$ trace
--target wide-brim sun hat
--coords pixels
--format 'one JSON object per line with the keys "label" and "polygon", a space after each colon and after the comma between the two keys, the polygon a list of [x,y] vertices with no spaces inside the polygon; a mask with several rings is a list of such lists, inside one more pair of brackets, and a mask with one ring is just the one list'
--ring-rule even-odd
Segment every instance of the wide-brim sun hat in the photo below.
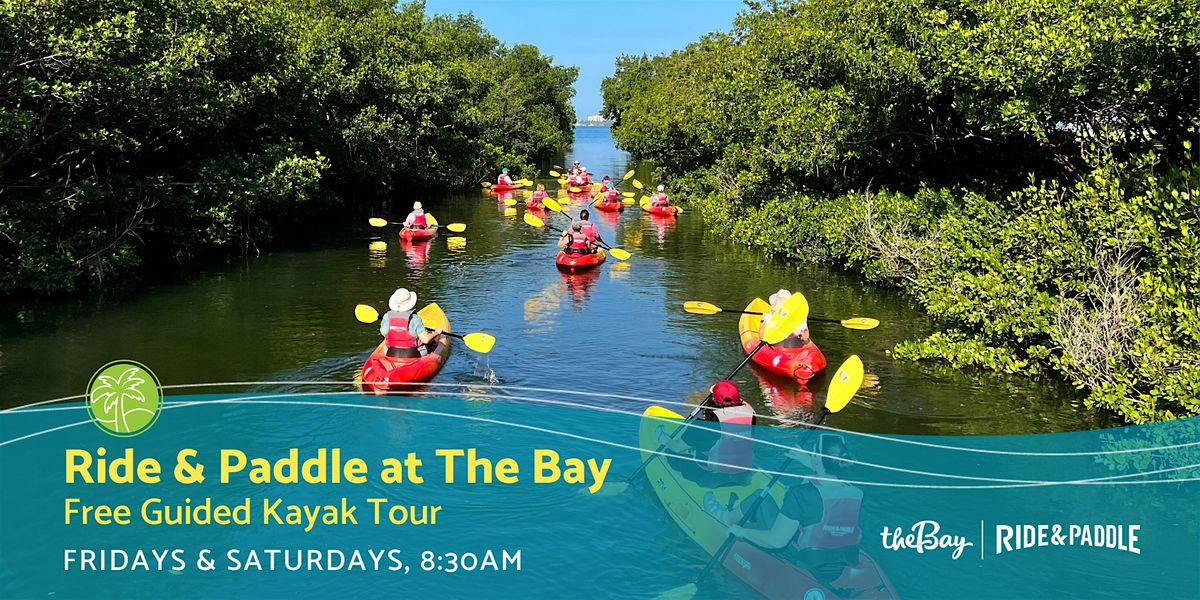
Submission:
{"label": "wide-brim sun hat", "polygon": [[415,306],[417,302],[417,294],[404,288],[399,288],[393,294],[389,300],[388,304],[390,309],[394,311],[401,312],[412,310]]}
{"label": "wide-brim sun hat", "polygon": [[777,307],[793,295],[791,292],[785,289],[781,289],[769,297],[768,302],[772,307]]}
{"label": "wide-brim sun hat", "polygon": [[421,210],[422,208],[422,203],[418,201],[413,203],[413,209],[415,210]]}

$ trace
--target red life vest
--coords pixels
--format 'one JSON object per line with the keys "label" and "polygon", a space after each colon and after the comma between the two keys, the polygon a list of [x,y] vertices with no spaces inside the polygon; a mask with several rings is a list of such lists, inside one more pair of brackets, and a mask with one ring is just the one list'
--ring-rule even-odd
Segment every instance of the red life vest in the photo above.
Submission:
{"label": "red life vest", "polygon": [[605,200],[609,202],[613,202],[617,201],[619,197],[619,193],[615,190],[610,188],[605,194]]}
{"label": "red life vest", "polygon": [[572,230],[569,234],[570,236],[570,243],[567,248],[584,252],[588,251],[588,237],[586,233],[582,231],[578,233]]}
{"label": "red life vest", "polygon": [[712,411],[720,422],[721,437],[708,453],[709,470],[719,473],[739,473],[745,470],[737,466],[748,468],[753,465],[753,441],[749,439],[756,411],[749,405],[744,403],[737,406],[719,408]]}
{"label": "red life vest", "polygon": [[500,174],[497,180],[497,185],[511,185],[512,181],[510,177],[506,174]]}
{"label": "red life vest", "polygon": [[598,231],[595,225],[589,221],[582,221],[582,231],[589,242],[594,242],[598,236]]}
{"label": "red life vest", "polygon": [[547,192],[543,191],[535,191],[531,197],[531,201],[536,202],[534,203],[539,203],[548,196]]}
{"label": "red life vest", "polygon": [[665,206],[669,205],[668,196],[664,193],[658,191],[651,199],[652,204],[656,206]]}
{"label": "red life vest", "polygon": [[409,319],[407,315],[402,317],[394,315],[389,318],[387,333],[385,337],[386,346],[390,348],[416,348],[418,345],[418,340],[412,337],[409,332]]}
{"label": "red life vest", "polygon": [[423,213],[419,215],[414,215],[412,225],[424,228],[428,226],[427,214]]}
{"label": "red life vest", "polygon": [[863,494],[861,489],[845,483],[812,479],[811,482],[820,494],[823,507],[821,521],[805,528],[792,542],[797,549],[815,548],[828,549],[838,549],[857,544],[861,537],[859,518]]}

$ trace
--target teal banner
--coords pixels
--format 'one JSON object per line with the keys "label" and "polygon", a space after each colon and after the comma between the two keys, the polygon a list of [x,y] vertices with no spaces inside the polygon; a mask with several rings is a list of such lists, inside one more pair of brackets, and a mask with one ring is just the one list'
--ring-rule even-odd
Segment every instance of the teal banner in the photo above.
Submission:
{"label": "teal banner", "polygon": [[860,434],[836,429],[836,414],[820,429],[790,424],[719,429],[700,421],[681,422],[691,406],[612,399],[602,409],[577,396],[498,387],[416,397],[308,393],[166,396],[156,419],[134,437],[104,429],[80,402],[0,411],[0,598],[183,597],[385,596],[432,598],[653,597],[669,594],[711,598],[1184,598],[1200,596],[1200,443],[1195,419],[1087,432],[1005,437],[921,437]]}

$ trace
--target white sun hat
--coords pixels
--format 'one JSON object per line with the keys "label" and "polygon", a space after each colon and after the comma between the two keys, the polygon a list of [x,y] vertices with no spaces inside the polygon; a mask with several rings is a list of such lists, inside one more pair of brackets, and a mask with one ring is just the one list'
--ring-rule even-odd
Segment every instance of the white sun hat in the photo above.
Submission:
{"label": "white sun hat", "polygon": [[774,308],[780,305],[789,298],[791,297],[792,293],[785,289],[781,289],[770,296],[768,302]]}
{"label": "white sun hat", "polygon": [[388,304],[391,311],[403,312],[412,310],[415,306],[417,302],[417,294],[404,288],[399,288],[393,294],[389,300]]}
{"label": "white sun hat", "polygon": [[662,192],[665,190],[665,186],[661,184],[657,186],[657,190],[658,192]]}
{"label": "white sun hat", "polygon": [[415,210],[421,210],[422,208],[422,203],[418,201],[413,203],[413,209]]}

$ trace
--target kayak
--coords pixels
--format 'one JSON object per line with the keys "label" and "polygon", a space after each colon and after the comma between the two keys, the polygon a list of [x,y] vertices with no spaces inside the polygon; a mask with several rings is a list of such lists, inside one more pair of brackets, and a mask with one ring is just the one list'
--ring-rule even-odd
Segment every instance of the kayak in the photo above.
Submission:
{"label": "kayak", "polygon": [[649,205],[642,209],[652,215],[661,216],[675,216],[677,212],[677,207],[673,206],[657,206]]}
{"label": "kayak", "polygon": [[519,189],[524,186],[514,184],[492,184],[488,189],[492,193],[499,194]]}
{"label": "kayak", "polygon": [[[450,336],[440,335],[434,343],[434,347],[428,354],[418,357],[405,358],[390,357],[386,355],[386,343],[382,342],[365,361],[359,376],[363,391],[381,395],[385,394],[393,387],[398,390],[406,388],[399,384],[429,381],[438,373],[446,361],[450,351]],[[450,325],[442,309],[434,302],[418,311],[427,328],[440,328],[444,331],[450,331]]]}
{"label": "kayak", "polygon": [[[811,342],[802,347],[795,348],[767,345],[754,355],[753,362],[773,373],[795,379],[803,384],[826,368],[826,359],[816,344]],[[738,323],[738,332],[744,352],[749,353],[761,342],[760,333],[762,317],[756,314],[743,314]],[[760,298],[755,298],[744,310],[748,312],[764,313],[770,311],[770,305]]]}
{"label": "kayak", "polygon": [[428,240],[435,236],[437,232],[437,225],[425,229],[407,228],[402,228],[399,233],[399,239],[409,241],[419,241]]}
{"label": "kayak", "polygon": [[558,268],[566,272],[573,273],[592,269],[603,263],[606,259],[606,254],[603,249],[599,249],[594,254],[571,254],[561,251],[557,254],[555,261]]}
{"label": "kayak", "polygon": [[610,199],[604,199],[596,201],[593,205],[599,210],[604,211],[617,212],[625,210],[625,205],[619,198],[614,200]]}
{"label": "kayak", "polygon": [[[841,571],[833,581],[824,581],[804,566],[791,561],[787,557],[738,539],[730,547],[720,563],[731,573],[764,597],[771,599],[823,599],[852,598],[872,600],[895,599],[898,595],[889,579],[871,557],[860,549],[857,564]],[[664,426],[669,435],[674,429],[661,419],[684,419],[681,415],[663,407],[651,406],[644,411],[639,430],[639,440],[643,460],[648,462],[645,473],[652,489],[673,521],[709,556],[717,552],[728,537],[728,527],[705,511],[703,501],[706,492],[713,491],[723,504],[733,494],[742,499],[752,498],[768,485],[771,477],[759,471],[752,471],[749,478],[738,478],[716,489],[702,486],[686,478],[665,459],[652,453],[658,448],[657,429]],[[780,507],[786,492],[786,484],[778,483],[770,489],[770,496]]]}

